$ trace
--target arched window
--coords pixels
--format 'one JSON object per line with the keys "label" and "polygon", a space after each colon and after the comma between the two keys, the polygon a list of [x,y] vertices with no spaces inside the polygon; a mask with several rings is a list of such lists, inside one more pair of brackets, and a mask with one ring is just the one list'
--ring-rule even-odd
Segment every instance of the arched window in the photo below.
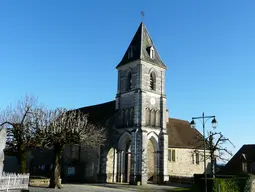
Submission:
{"label": "arched window", "polygon": [[156,76],[154,72],[151,72],[150,75],[150,90],[156,90]]}
{"label": "arched window", "polygon": [[156,121],[155,117],[156,111],[155,110],[151,110],[150,114],[151,112],[150,119],[150,126],[154,127],[155,125],[155,119]]}
{"label": "arched window", "polygon": [[159,127],[160,125],[160,111],[156,111],[156,126]]}
{"label": "arched window", "polygon": [[122,127],[125,127],[125,120],[126,122],[125,117],[125,111],[123,109],[121,114],[122,118]]}
{"label": "arched window", "polygon": [[132,85],[132,76],[131,72],[128,73],[127,82],[127,90],[130,90]]}
{"label": "arched window", "polygon": [[130,122],[129,120],[130,124],[129,122],[130,126],[133,126],[134,118],[134,109],[132,107],[130,110]]}
{"label": "arched window", "polygon": [[129,127],[129,122],[130,118],[129,109],[126,109],[125,112],[125,123],[124,127]]}
{"label": "arched window", "polygon": [[148,109],[146,109],[146,126],[149,126],[150,124],[150,110]]}

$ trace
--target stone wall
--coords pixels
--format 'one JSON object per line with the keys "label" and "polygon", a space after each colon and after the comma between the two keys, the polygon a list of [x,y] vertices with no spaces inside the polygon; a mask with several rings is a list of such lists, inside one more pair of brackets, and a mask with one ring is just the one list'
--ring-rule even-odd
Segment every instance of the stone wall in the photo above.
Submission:
{"label": "stone wall", "polygon": [[[88,182],[92,182],[97,180],[98,162],[98,149],[88,148],[82,145],[80,149],[78,145],[73,145],[65,148],[63,156],[63,162],[64,174],[65,180],[70,180],[70,181],[74,180]],[[74,170],[74,174],[72,173]]]}
{"label": "stone wall", "polygon": [[[199,151],[199,163],[197,164],[196,160],[196,156],[194,152],[194,149],[173,148],[169,148],[168,153],[170,149],[171,150],[175,150],[175,161],[172,160],[172,158],[170,162],[168,158],[168,174],[171,176],[175,176],[192,177],[194,173],[195,174],[200,174],[204,172],[204,166],[203,157],[202,155],[203,151]],[[209,162],[209,160],[208,159],[207,162],[207,166]],[[210,170],[208,165],[207,170]]]}

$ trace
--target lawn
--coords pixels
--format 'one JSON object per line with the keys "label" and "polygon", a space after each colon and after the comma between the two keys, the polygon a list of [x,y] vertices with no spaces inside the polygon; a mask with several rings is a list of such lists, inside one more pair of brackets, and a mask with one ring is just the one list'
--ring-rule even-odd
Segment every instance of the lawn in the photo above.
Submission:
{"label": "lawn", "polygon": [[191,192],[191,189],[189,188],[174,188],[176,189],[171,189],[167,192],[171,192],[180,191]]}

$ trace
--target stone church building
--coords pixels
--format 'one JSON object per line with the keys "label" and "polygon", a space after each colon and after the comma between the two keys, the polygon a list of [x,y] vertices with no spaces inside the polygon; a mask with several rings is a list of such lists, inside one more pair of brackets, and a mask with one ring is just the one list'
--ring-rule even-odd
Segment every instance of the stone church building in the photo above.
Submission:
{"label": "stone church building", "polygon": [[[202,136],[196,129],[192,129],[187,121],[177,119],[169,118],[168,110],[166,106],[167,98],[165,92],[166,79],[165,74],[167,67],[162,61],[152,40],[143,22],[142,22],[139,27],[119,64],[116,67],[118,72],[116,100],[101,104],[85,107],[78,109],[89,115],[89,119],[92,123],[104,126],[107,130],[107,140],[106,144],[98,149],[90,149],[80,146],[71,146],[66,148],[64,152],[62,166],[62,180],[73,181],[79,180],[84,181],[122,182],[133,183],[139,181],[143,184],[149,181],[157,183],[161,182],[168,181],[170,176],[192,177],[194,173],[203,173],[203,159],[199,152],[199,147],[196,153],[197,146],[203,147],[197,138]],[[42,170],[47,168],[41,166],[48,160],[45,154],[33,152],[30,159],[30,169],[38,167]]]}
{"label": "stone church building", "polygon": [[[85,180],[113,182],[125,182],[134,183],[138,181],[145,184],[149,180],[157,183],[169,180],[169,176],[175,176],[192,177],[194,173],[203,173],[204,168],[200,154],[194,150],[198,146],[203,147],[196,137],[203,137],[196,129],[192,129],[187,121],[177,119],[169,118],[168,111],[166,107],[167,98],[165,92],[165,73],[167,66],[163,63],[151,38],[143,22],[142,22],[139,27],[119,64],[116,67],[118,72],[116,100],[101,104],[78,109],[88,114],[91,122],[105,126],[108,131],[108,140],[106,145],[97,150],[87,150],[84,148],[77,148],[66,149],[67,157],[71,157],[71,154],[81,154],[75,157],[81,162],[85,162],[84,170],[79,169]],[[64,165],[65,169],[64,175],[68,175],[68,165],[73,160],[66,158]]]}

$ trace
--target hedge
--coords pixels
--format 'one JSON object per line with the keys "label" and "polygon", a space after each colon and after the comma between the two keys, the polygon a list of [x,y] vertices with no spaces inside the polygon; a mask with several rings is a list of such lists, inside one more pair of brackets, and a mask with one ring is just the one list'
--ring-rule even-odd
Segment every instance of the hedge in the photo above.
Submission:
{"label": "hedge", "polygon": [[[207,191],[210,192],[251,192],[252,182],[253,178],[252,175],[248,174],[239,174],[241,175],[231,176],[226,176],[222,178],[208,178],[207,183]],[[204,191],[204,175],[200,174],[195,174],[194,176],[194,180],[195,182],[192,187],[192,191]]]}

